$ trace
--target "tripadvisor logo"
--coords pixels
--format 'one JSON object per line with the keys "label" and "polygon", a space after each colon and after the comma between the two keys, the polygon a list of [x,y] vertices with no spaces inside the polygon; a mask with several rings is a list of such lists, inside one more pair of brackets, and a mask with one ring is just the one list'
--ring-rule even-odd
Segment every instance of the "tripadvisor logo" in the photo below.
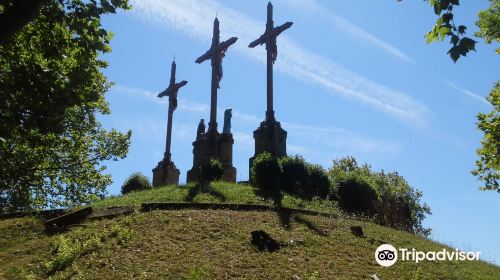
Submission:
{"label": "tripadvisor logo", "polygon": [[383,244],[376,249],[375,254],[375,259],[379,265],[386,267],[387,267],[391,266],[395,264],[398,258],[398,256],[396,248],[389,244]]}
{"label": "tripadvisor logo", "polygon": [[417,263],[424,260],[431,261],[468,261],[479,260],[481,252],[466,252],[456,249],[452,251],[445,249],[438,251],[431,251],[425,252],[414,249],[401,248],[397,249],[393,246],[389,244],[383,244],[378,247],[375,252],[375,259],[378,264],[382,266],[387,267],[394,265],[398,259],[398,252],[399,250],[399,259],[402,261],[413,261]]}

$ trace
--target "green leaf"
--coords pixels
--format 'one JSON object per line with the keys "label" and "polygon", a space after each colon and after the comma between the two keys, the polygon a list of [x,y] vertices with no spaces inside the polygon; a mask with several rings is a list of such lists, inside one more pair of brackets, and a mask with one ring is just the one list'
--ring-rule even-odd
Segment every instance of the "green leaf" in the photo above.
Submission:
{"label": "green leaf", "polygon": [[440,37],[441,41],[443,41],[445,37],[449,34],[450,34],[451,29],[445,26],[441,26],[438,30],[438,33]]}
{"label": "green leaf", "polygon": [[458,28],[458,32],[461,34],[465,34],[466,29],[467,27],[463,25],[460,25]]}
{"label": "green leaf", "polygon": [[467,37],[465,37],[460,40],[460,45],[464,46],[467,50],[474,50],[475,52],[475,45],[477,42]]}
{"label": "green leaf", "polygon": [[459,59],[460,55],[459,47],[457,46],[455,46],[451,48],[448,52],[448,53],[453,61],[456,63],[457,60]]}
{"label": "green leaf", "polygon": [[432,31],[431,31],[427,33],[425,37],[426,39],[426,43],[428,44],[434,41],[438,42],[438,37],[436,33]]}

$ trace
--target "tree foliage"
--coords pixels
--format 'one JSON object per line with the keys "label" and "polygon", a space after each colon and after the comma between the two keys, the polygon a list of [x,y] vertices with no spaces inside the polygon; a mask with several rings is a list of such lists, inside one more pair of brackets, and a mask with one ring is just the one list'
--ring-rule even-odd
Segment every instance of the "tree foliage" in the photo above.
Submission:
{"label": "tree foliage", "polygon": [[472,50],[475,51],[475,47],[476,41],[466,36],[465,36],[467,27],[463,25],[456,25],[454,19],[453,9],[459,5],[459,0],[426,0],[433,8],[435,14],[439,16],[432,30],[426,34],[426,42],[429,43],[440,40],[443,41],[446,37],[450,37],[450,44],[453,46],[449,49],[448,53],[451,59],[455,62],[462,56],[466,56],[468,52]]}
{"label": "tree foliage", "polygon": [[[476,32],[475,35],[484,39],[489,45],[493,42],[500,42],[500,0],[491,0],[491,4],[488,9],[480,12],[476,24],[479,28],[479,31]],[[496,54],[500,54],[500,48],[496,48]]]}
{"label": "tree foliage", "polygon": [[[498,96],[499,87],[499,83],[497,80],[487,99],[493,107],[493,110],[488,114],[481,113],[477,115],[477,126],[484,134],[481,144],[482,145],[476,152],[479,158],[476,162],[476,169],[471,172],[484,182],[484,186],[479,189],[484,190],[496,190],[500,193],[500,163],[499,165],[500,151],[499,146],[500,132],[498,119],[499,114],[500,100]],[[425,0],[433,7],[435,14],[439,16],[433,28],[426,36],[427,43],[442,40],[449,36],[452,46],[448,52],[452,60],[455,62],[462,56],[466,56],[468,52],[475,49],[476,41],[470,38],[465,36],[466,26],[455,24],[453,11],[459,4],[459,0]],[[474,35],[483,39],[488,44],[500,42],[500,0],[489,0],[490,4],[488,8],[480,12],[476,24],[479,29]],[[496,53],[500,55],[500,47],[496,49]]]}
{"label": "tree foliage", "polygon": [[495,190],[500,193],[500,123],[500,83],[498,81],[487,98],[489,102],[493,105],[493,110],[489,113],[480,113],[478,116],[478,128],[484,132],[484,136],[481,142],[481,147],[476,152],[479,158],[476,162],[476,169],[471,172],[480,178],[486,185],[480,189],[485,190]]}
{"label": "tree foliage", "polygon": [[[3,98],[0,107],[0,208],[20,209],[65,206],[90,202],[105,194],[105,187],[111,183],[111,176],[102,174],[106,167],[99,163],[104,160],[115,160],[125,157],[129,146],[130,132],[124,134],[114,130],[104,130],[97,119],[95,114],[110,114],[104,95],[111,85],[101,71],[108,63],[99,59],[99,55],[110,51],[109,42],[111,34],[101,27],[100,15],[115,12],[117,8],[128,8],[127,0],[99,1],[81,1],[45,0],[41,6],[36,17],[21,29],[6,43],[0,46],[0,94]],[[10,11],[4,8],[0,15]]]}

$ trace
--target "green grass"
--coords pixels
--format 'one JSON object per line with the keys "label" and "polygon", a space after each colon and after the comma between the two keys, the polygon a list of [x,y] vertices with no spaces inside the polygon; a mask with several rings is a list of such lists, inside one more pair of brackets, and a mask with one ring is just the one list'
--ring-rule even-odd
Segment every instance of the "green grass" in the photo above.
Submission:
{"label": "green grass", "polygon": [[[398,261],[394,266],[387,268],[380,267],[374,260],[375,249],[382,243],[390,243],[396,247],[415,248],[422,251],[441,250],[448,247],[419,236],[377,225],[372,222],[352,219],[302,215],[294,215],[287,220],[273,212],[265,212],[218,210],[181,210],[177,211],[155,211],[147,213],[137,213],[108,220],[88,221],[65,232],[52,235],[44,233],[42,221],[31,218],[0,220],[0,279],[215,279],[302,279],[370,279],[374,273],[380,279],[500,279],[500,267],[480,261],[446,261],[434,262],[424,261],[419,263]],[[112,205],[139,205],[143,202],[182,201],[271,204],[255,195],[250,186],[216,183],[211,190],[189,196],[189,188],[167,187],[105,199],[95,204],[101,207]],[[250,244],[251,234],[255,230],[263,230],[284,246],[276,252],[259,252]],[[287,197],[284,202],[289,206],[336,212],[335,205],[326,205],[317,201],[310,202]],[[361,226],[365,234],[362,238],[354,236],[350,231],[350,226]]]}
{"label": "green grass", "polygon": [[[201,189],[197,186],[192,184],[180,186],[167,186],[144,191],[133,192],[123,196],[116,196],[104,199],[95,203],[94,206],[98,208],[110,206],[139,206],[143,203],[148,202],[197,202],[250,204],[267,205],[273,205],[272,201],[266,200],[255,194],[255,190],[251,185],[235,184],[224,182],[214,182],[207,189],[206,187]],[[339,215],[341,214],[335,202],[316,199],[311,201],[305,200],[288,195],[284,195],[283,202],[283,206],[287,207],[318,211],[328,213]]]}

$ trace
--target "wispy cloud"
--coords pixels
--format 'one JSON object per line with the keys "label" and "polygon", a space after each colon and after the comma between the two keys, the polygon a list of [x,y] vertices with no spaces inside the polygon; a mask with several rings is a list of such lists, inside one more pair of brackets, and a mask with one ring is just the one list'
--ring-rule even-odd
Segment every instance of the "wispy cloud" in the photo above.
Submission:
{"label": "wispy cloud", "polygon": [[304,13],[304,12],[312,14],[316,17],[320,16],[320,17],[324,18],[330,22],[332,27],[364,43],[366,43],[381,49],[401,60],[413,63],[414,61],[405,53],[396,47],[390,44],[341,16],[334,13],[314,0],[280,0],[279,2],[285,6],[287,6]]}
{"label": "wispy cloud", "polygon": [[[370,80],[327,59],[306,50],[283,35],[279,41],[280,56],[276,65],[276,69],[297,79],[306,82],[322,87],[329,93],[346,97],[361,102],[415,126],[426,126],[428,119],[429,111],[426,106],[403,92],[399,91]],[[144,20],[160,24],[182,32],[196,39],[208,42],[211,38],[212,30],[213,16],[217,13],[221,23],[221,38],[225,39],[231,36],[239,36],[239,42],[234,48],[240,52],[262,63],[265,62],[264,48],[249,49],[246,44],[259,36],[263,31],[264,23],[255,20],[242,13],[225,6],[214,0],[195,0],[191,1],[171,0],[131,0],[134,7],[135,14]]]}
{"label": "wispy cloud", "polygon": [[[288,135],[293,135],[293,139],[289,139],[287,146],[289,154],[301,154],[312,159],[317,158],[324,158],[329,161],[340,153],[356,155],[374,155],[397,156],[402,150],[402,145],[396,142],[383,140],[373,139],[360,135],[352,131],[334,127],[322,127],[311,125],[283,122],[283,127],[288,131]],[[159,97],[157,99],[152,91],[151,91],[119,85],[113,89],[160,105]],[[249,113],[233,110],[233,123],[237,123],[249,128],[253,129],[259,125],[261,118]],[[234,131],[233,135],[237,144],[247,150],[249,150],[254,146],[253,134],[240,131]],[[147,135],[151,135],[155,131],[163,131],[164,127],[163,120],[157,119],[153,120],[149,119],[144,126],[140,126],[140,134]],[[176,137],[180,137],[185,139],[191,139],[191,135],[195,135],[195,127],[181,123],[176,125]],[[183,99],[182,103],[189,104],[182,108],[180,103],[179,108],[186,111],[198,110],[201,107],[204,113],[209,113],[208,106],[205,111],[206,105]]]}
{"label": "wispy cloud", "polygon": [[289,132],[289,134],[293,134],[295,138],[294,142],[300,141],[308,144],[307,147],[296,145],[292,148],[296,148],[298,152],[308,152],[315,156],[323,155],[332,159],[331,155],[326,155],[328,152],[335,153],[341,152],[346,154],[361,155],[376,155],[395,156],[399,154],[403,148],[401,144],[391,141],[372,139],[359,135],[352,131],[334,127],[320,127],[316,126],[290,123],[283,123],[283,125]]}
{"label": "wispy cloud", "polygon": [[478,94],[468,90],[460,87],[454,83],[453,83],[449,81],[444,82],[450,87],[467,96],[475,99],[481,101],[486,104],[489,104],[485,97],[481,96]]}
{"label": "wispy cloud", "polygon": [[[125,86],[117,85],[112,88],[118,92],[119,92],[134,96],[140,97],[156,103],[166,104],[168,99],[166,98],[158,98],[157,95],[158,93],[152,91],[141,89]],[[182,111],[206,113],[209,112],[209,105],[205,104],[195,103],[189,101],[183,98],[178,98],[179,100],[178,105],[178,109]]]}

